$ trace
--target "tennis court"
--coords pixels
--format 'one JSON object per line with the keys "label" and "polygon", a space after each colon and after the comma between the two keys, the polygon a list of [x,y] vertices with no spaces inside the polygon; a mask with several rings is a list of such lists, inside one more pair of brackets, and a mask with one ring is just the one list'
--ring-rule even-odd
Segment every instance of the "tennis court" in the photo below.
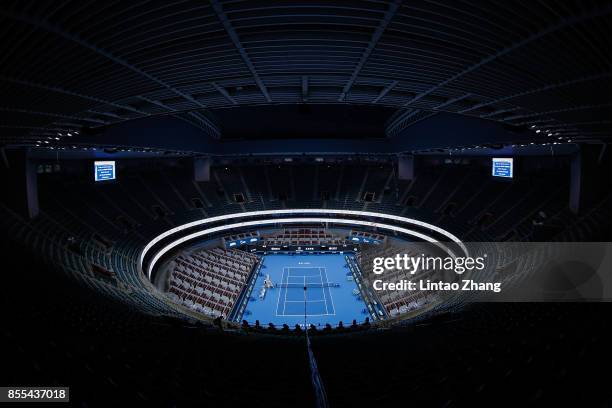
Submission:
{"label": "tennis court", "polygon": [[335,315],[332,293],[330,289],[333,284],[328,281],[325,267],[284,267],[278,288],[276,316],[310,316]]}
{"label": "tennis court", "polygon": [[[296,324],[313,324],[321,326],[327,323],[335,325],[340,321],[348,325],[355,319],[360,322],[367,316],[364,311],[366,307],[358,292],[357,287],[351,276],[343,254],[270,254],[262,259],[263,264],[248,302],[244,319],[252,323],[258,319],[263,326],[271,323],[278,325],[287,324],[292,327]],[[268,279],[268,286],[261,296],[266,281]]]}

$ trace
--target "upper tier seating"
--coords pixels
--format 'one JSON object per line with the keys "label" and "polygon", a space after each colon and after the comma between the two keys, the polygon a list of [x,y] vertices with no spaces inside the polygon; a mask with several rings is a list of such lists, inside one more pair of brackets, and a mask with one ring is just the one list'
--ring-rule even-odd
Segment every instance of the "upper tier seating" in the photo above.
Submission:
{"label": "upper tier seating", "polygon": [[[40,216],[32,220],[24,219],[2,205],[2,224],[16,240],[24,242],[85,285],[98,287],[121,300],[154,314],[185,315],[164,296],[154,292],[145,278],[137,273],[137,260],[141,249],[150,239],[174,226],[194,220],[236,212],[288,208],[330,208],[375,211],[412,217],[441,226],[467,241],[524,240],[548,240],[570,227],[572,232],[563,235],[563,240],[584,239],[593,234],[601,223],[598,213],[607,214],[609,201],[598,201],[593,214],[576,216],[567,209],[569,178],[562,172],[549,173],[541,172],[525,177],[518,177],[511,183],[499,183],[491,179],[487,172],[471,166],[454,165],[425,168],[412,181],[395,179],[390,166],[350,164],[282,166],[270,165],[250,165],[212,168],[210,182],[193,182],[190,162],[175,167],[149,170],[124,169],[115,184],[93,184],[88,175],[43,174],[39,179]],[[92,264],[110,272],[114,280],[92,272]],[[230,303],[215,303],[214,313],[226,312]],[[373,201],[364,201],[365,192],[374,193]],[[246,201],[235,202],[233,194],[241,194]]]}
{"label": "upper tier seating", "polygon": [[266,245],[343,245],[346,241],[342,237],[334,235],[324,229],[310,228],[286,228],[283,232],[267,237],[265,241]]}

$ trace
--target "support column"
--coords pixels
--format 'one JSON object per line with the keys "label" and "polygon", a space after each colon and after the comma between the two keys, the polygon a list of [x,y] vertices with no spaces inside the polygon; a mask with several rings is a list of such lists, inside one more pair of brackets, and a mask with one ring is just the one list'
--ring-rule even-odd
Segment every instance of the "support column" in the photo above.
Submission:
{"label": "support column", "polygon": [[3,194],[5,203],[16,212],[27,218],[35,218],[39,213],[38,191],[37,184],[37,163],[28,157],[28,149],[5,150],[3,154],[2,178],[4,190]]}
{"label": "support column", "polygon": [[398,180],[413,180],[415,176],[414,163],[414,156],[400,156],[398,159]]}
{"label": "support column", "polygon": [[194,172],[194,180],[197,182],[205,182],[210,181],[210,166],[211,162],[210,158],[194,158],[193,164]]}
{"label": "support column", "polygon": [[581,193],[582,183],[582,159],[580,151],[574,154],[573,154],[570,160],[570,182],[569,205],[570,210],[575,214],[578,214],[580,210]]}

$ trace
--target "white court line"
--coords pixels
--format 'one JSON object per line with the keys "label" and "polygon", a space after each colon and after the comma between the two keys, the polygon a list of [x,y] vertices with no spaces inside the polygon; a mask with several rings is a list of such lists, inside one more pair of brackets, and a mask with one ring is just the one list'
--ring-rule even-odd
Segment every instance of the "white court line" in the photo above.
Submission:
{"label": "white court line", "polygon": [[[321,299],[319,296],[319,299],[310,300],[306,300],[306,302],[322,302],[326,300],[327,299]],[[304,302],[304,300],[303,298],[299,300],[293,300],[291,299],[285,301],[287,302]],[[310,299],[308,296],[306,299]],[[315,289],[319,289],[321,288],[317,288]]]}
{"label": "white court line", "polygon": [[[312,303],[319,303],[324,302],[326,313],[316,314],[307,313],[307,316],[311,317],[324,316],[331,316],[335,315],[335,308],[333,305],[333,299],[331,299],[333,309],[334,307],[334,313],[329,313],[328,302],[325,292],[326,288],[322,287],[323,298],[318,300],[288,300],[287,298],[288,288],[283,287],[285,293],[283,303],[283,311],[280,315],[276,313],[276,316],[289,317],[302,317],[302,314],[286,314],[286,307],[288,303],[303,303],[307,304]],[[326,269],[325,267],[305,266],[301,266],[295,267],[291,266],[283,267],[283,271],[281,279],[281,283],[288,284],[291,279],[295,280],[301,278],[302,278],[302,283],[305,287],[307,278],[312,278],[317,276],[317,274],[308,275],[302,274],[299,276],[291,276],[292,269],[311,269],[317,271],[322,286],[323,286],[323,278],[322,271],[324,271],[327,281]],[[279,292],[277,302],[277,312],[280,300],[280,290]]]}
{"label": "white court line", "polygon": [[[320,268],[321,267],[317,267],[312,266],[308,267],[288,267],[288,269],[311,269],[316,270]],[[310,275],[308,274],[303,274],[300,276],[306,277],[317,276],[317,274]],[[320,272],[319,273],[320,275]]]}
{"label": "white court line", "polygon": [[[294,300],[288,299],[290,300],[285,300],[285,302],[299,302],[303,303],[305,301],[302,296],[302,299],[298,300]],[[316,302],[325,301],[325,299],[323,299],[319,298],[321,299],[311,300],[306,300],[306,302]],[[301,292],[303,292],[303,285],[302,287],[288,288],[282,288],[285,289],[301,289],[300,293]],[[290,293],[296,294],[296,292],[292,292]],[[314,288],[317,289],[323,289],[321,288]],[[307,297],[307,299],[310,299],[310,297]]]}
{"label": "white court line", "polygon": [[[285,309],[286,309],[288,288],[283,288],[281,289],[285,289],[284,303],[283,306],[283,317],[285,314]],[[286,283],[288,284],[291,272],[289,268],[287,268],[287,281]]]}
{"label": "white court line", "polygon": [[[323,277],[321,271],[322,268],[320,266],[318,269],[319,272],[319,276],[322,288],[323,297],[325,301],[325,305],[326,313],[329,314],[329,312],[327,304],[327,298],[325,293],[325,289],[326,289],[323,284]],[[330,295],[331,297],[331,294]]]}
{"label": "white court line", "polygon": [[308,304],[306,288],[306,276],[303,276],[304,294],[304,309],[305,314],[304,319],[304,323],[306,326],[308,314],[308,310],[307,306]]}
{"label": "white court line", "polygon": [[[277,301],[275,311],[275,315],[278,316],[278,311],[280,299],[280,295],[281,291],[279,290],[277,297]],[[284,276],[285,272],[283,267],[282,277],[281,275],[281,282],[284,278]]]}
{"label": "white court line", "polygon": [[291,266],[287,268],[294,269],[316,269],[320,267],[315,266]]}
{"label": "white court line", "polygon": [[[281,290],[279,290],[277,297],[277,302],[275,310],[275,315],[277,316],[281,316],[278,314],[280,298]],[[283,268],[283,270],[281,278],[281,284],[284,279],[285,273],[285,269],[287,268]],[[281,287],[280,289],[282,289]]]}
{"label": "white court line", "polygon": [[[331,292],[331,290],[329,290],[330,297],[333,313],[331,314],[335,315],[335,305],[333,301],[333,296]],[[324,268],[323,271],[325,275],[325,278],[326,282],[329,282],[326,271],[326,268]]]}
{"label": "white court line", "polygon": [[[282,316],[289,317],[303,317],[303,315],[301,314],[287,314]],[[308,317],[326,316],[329,316],[326,314],[309,314]]]}

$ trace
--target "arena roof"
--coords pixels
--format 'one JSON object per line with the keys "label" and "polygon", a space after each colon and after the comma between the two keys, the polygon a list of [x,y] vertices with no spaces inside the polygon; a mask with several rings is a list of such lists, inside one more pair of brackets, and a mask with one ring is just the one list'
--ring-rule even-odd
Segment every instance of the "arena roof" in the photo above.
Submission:
{"label": "arena roof", "polygon": [[301,1],[293,0],[114,2],[75,0],[62,2],[3,1],[0,7],[0,34],[5,50],[0,57],[0,141],[6,145],[34,145],[44,138],[60,144],[69,136],[137,119],[172,116],[185,121],[217,139],[222,133],[214,111],[241,106],[292,104],[354,104],[398,109],[387,122],[386,133],[390,138],[418,122],[445,112],[499,122],[518,129],[534,129],[534,137],[548,136],[557,140],[605,140],[610,134],[612,76],[609,29],[612,6],[608,1],[468,1],[454,2],[418,1]]}

